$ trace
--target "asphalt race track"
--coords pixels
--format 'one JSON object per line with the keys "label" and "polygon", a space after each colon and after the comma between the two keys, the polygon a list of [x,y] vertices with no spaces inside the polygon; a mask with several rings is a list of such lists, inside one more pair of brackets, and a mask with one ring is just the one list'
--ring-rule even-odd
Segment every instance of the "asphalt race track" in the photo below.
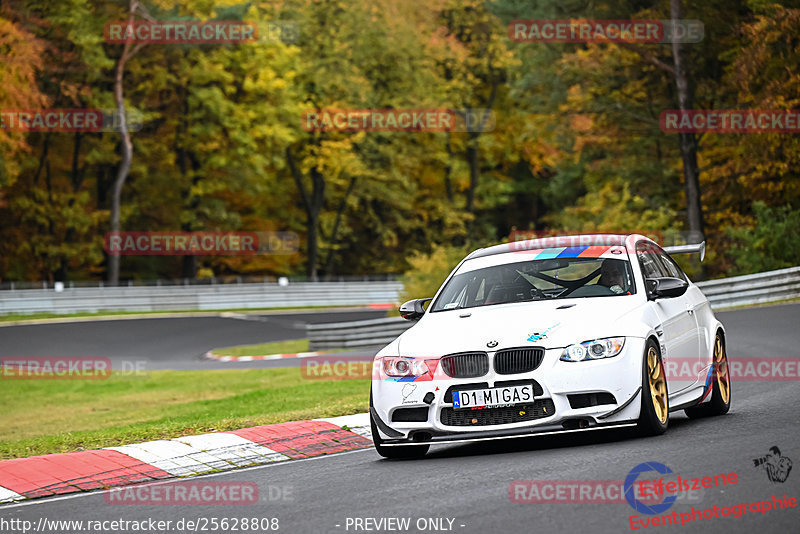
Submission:
{"label": "asphalt race track", "polygon": [[221,347],[306,338],[305,324],[363,320],[385,317],[386,311],[361,309],[317,312],[253,315],[231,314],[227,317],[139,318],[134,319],[10,326],[0,327],[0,356],[84,356],[109,358],[115,370],[124,362],[141,364],[148,370],[227,369],[234,365],[238,368],[269,367],[298,365],[294,360],[226,363],[209,360],[202,357],[210,349]]}
{"label": "asphalt race track", "polygon": [[[642,462],[661,462],[686,479],[737,472],[738,484],[702,490],[693,502],[676,502],[670,511],[689,512],[691,506],[702,509],[771,500],[773,495],[800,498],[800,388],[797,381],[733,381],[733,405],[728,416],[702,420],[689,420],[681,413],[671,413],[670,429],[664,436],[646,439],[609,431],[433,448],[426,459],[414,461],[384,461],[371,449],[193,478],[193,480],[257,482],[263,502],[249,506],[123,506],[106,503],[102,492],[37,501],[0,508],[0,519],[21,518],[37,522],[39,518],[108,520],[152,518],[166,520],[235,517],[279,518],[280,532],[309,534],[337,532],[367,532],[353,527],[352,518],[411,518],[409,532],[445,532],[449,530],[417,529],[416,521],[421,518],[450,518],[453,532],[512,534],[520,533],[631,532],[629,517],[636,513],[627,503],[601,504],[597,503],[517,504],[509,500],[509,486],[515,480],[624,480],[629,471]],[[727,329],[730,361],[745,357],[796,357],[800,351],[797,341],[800,304],[719,313]],[[693,521],[682,526],[651,526],[646,532],[719,532],[800,533],[800,507]],[[753,459],[764,456],[775,445],[797,465],[784,483],[771,483],[763,470],[754,467]],[[194,344],[185,354],[197,352],[202,344],[193,337],[212,335],[189,327],[173,346]],[[152,332],[140,341],[151,350],[157,333]],[[73,338],[75,331],[64,329],[61,336]],[[137,339],[131,338],[130,354],[136,351]],[[39,339],[37,348],[44,350],[48,343]]]}

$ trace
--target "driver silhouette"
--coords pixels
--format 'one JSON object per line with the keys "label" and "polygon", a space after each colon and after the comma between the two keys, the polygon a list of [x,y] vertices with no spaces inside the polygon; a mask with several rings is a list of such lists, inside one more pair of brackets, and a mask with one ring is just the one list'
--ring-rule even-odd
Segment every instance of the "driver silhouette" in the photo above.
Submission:
{"label": "driver silhouette", "polygon": [[625,293],[625,276],[624,267],[620,260],[607,259],[603,261],[601,268],[601,275],[597,283],[598,285],[602,285],[608,288],[615,293],[620,294]]}

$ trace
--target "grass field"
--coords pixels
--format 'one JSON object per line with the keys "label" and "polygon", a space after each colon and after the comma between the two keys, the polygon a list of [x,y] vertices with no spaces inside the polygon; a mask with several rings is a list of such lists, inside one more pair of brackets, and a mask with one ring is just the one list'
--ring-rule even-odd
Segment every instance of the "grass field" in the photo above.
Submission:
{"label": "grass field", "polygon": [[337,416],[368,411],[369,380],[338,380],[328,381],[303,379],[298,368],[268,369],[201,371],[154,371],[141,375],[115,374],[106,380],[1,380],[0,401],[4,414],[0,421],[0,458],[5,459],[51,453],[76,451],[156,439],[160,439],[302,419]]}

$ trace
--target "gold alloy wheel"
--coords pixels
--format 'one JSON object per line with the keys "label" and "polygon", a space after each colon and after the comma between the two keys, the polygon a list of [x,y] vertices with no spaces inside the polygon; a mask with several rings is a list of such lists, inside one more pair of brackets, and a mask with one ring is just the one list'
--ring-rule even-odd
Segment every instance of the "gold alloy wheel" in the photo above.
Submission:
{"label": "gold alloy wheel", "polygon": [[655,347],[650,347],[647,356],[647,372],[651,398],[655,414],[661,424],[665,423],[667,419],[667,401],[666,384],[662,366]]}
{"label": "gold alloy wheel", "polygon": [[730,397],[730,383],[728,371],[728,365],[727,358],[724,347],[719,336],[717,336],[715,341],[714,354],[714,372],[716,379],[718,388],[722,401],[726,404],[728,404]]}

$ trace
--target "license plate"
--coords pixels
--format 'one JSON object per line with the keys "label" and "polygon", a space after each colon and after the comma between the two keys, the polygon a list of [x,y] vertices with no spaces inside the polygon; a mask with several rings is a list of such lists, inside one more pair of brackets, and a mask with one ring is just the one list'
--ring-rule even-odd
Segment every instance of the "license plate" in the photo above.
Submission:
{"label": "license plate", "polygon": [[473,408],[482,407],[495,407],[512,405],[520,403],[528,403],[534,400],[533,384],[524,385],[461,391],[453,391],[453,403],[455,409]]}

